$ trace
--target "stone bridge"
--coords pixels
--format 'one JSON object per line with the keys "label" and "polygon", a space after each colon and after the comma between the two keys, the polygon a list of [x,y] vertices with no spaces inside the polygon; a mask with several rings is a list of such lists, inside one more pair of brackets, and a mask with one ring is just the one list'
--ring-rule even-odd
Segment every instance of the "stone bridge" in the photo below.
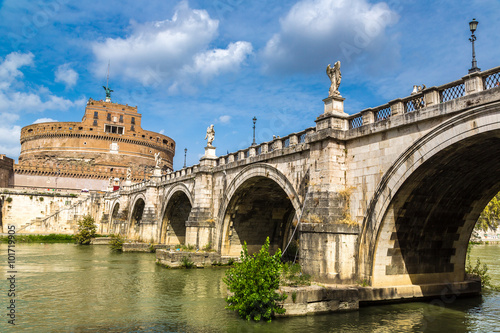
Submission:
{"label": "stone bridge", "polygon": [[471,233],[481,211],[500,188],[500,66],[490,70],[471,74],[443,86],[418,89],[412,95],[351,115],[343,112],[343,97],[333,95],[324,100],[324,111],[315,119],[316,125],[299,132],[219,157],[209,147],[199,164],[164,175],[156,173],[147,182],[123,186],[119,191],[107,194],[104,222],[110,232],[121,233],[130,238],[167,244],[191,244],[201,248],[208,244],[223,256],[239,256],[244,240],[251,251],[256,251],[269,236],[272,249],[287,248],[286,255],[293,257],[298,254],[303,270],[319,281],[348,284],[363,280],[376,287],[464,281],[466,250]]}

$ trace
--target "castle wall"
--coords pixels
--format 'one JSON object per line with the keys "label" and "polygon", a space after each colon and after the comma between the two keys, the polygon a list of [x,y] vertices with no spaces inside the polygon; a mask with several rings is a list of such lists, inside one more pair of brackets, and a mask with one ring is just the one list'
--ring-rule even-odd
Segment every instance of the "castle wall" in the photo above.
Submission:
{"label": "castle wall", "polygon": [[1,154],[0,157],[0,187],[8,187],[12,186],[13,182],[13,174],[14,176],[13,170],[14,160],[5,156],[5,155]]}

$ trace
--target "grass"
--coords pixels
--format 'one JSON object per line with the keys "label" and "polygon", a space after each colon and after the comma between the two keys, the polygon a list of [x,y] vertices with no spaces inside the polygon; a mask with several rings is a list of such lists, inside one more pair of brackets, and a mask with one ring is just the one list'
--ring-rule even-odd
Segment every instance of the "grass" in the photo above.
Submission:
{"label": "grass", "polygon": [[[39,242],[48,243],[71,243],[75,242],[75,238],[71,235],[61,234],[37,235],[16,234],[15,239],[16,243],[35,243]],[[0,242],[4,243],[8,243],[8,236],[0,236]]]}

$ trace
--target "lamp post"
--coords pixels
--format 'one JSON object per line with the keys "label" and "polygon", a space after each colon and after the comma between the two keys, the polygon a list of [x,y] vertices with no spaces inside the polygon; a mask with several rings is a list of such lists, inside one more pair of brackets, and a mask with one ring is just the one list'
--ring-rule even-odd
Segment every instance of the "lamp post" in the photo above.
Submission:
{"label": "lamp post", "polygon": [[186,168],[186,160],[187,152],[187,148],[185,148],[184,151],[185,154],[184,159],[184,166],[182,167]]}
{"label": "lamp post", "polygon": [[253,122],[253,141],[252,146],[256,145],[255,136],[255,131],[257,118],[254,116],[253,120],[252,118]]}
{"label": "lamp post", "polygon": [[478,23],[479,22],[474,19],[473,20],[469,22],[470,32],[471,30],[471,36],[469,40],[472,44],[472,68],[468,70],[469,74],[481,71],[477,66],[477,64],[475,54],[475,47],[474,43],[476,39],[476,37],[474,33],[477,28]]}

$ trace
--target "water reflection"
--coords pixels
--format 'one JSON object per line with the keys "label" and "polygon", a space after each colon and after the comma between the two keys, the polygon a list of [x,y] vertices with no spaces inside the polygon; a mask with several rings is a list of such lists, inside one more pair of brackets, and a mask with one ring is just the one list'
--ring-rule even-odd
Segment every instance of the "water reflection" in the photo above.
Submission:
{"label": "water reflection", "polygon": [[[500,320],[500,293],[487,292],[481,297],[460,300],[449,303],[423,302],[383,305],[362,308],[356,312],[278,319],[269,324],[248,322],[239,319],[235,314],[224,309],[226,288],[222,280],[225,268],[182,270],[169,270],[154,264],[154,254],[142,253],[115,254],[105,246],[84,247],[71,244],[19,244],[17,248],[18,280],[18,324],[14,329],[8,326],[4,318],[0,323],[0,332],[93,332],[97,331],[114,332],[262,332],[308,331],[331,332],[481,332],[497,330],[497,324]],[[499,271],[496,261],[500,246],[491,246],[487,249],[475,248],[472,253],[486,254],[492,261],[489,268],[493,272]],[[0,245],[1,256],[6,257],[6,245]],[[2,291],[1,302],[2,306],[7,303],[6,295]],[[493,280],[499,281],[498,275],[493,275]],[[1,271],[5,274],[6,267],[2,266]]]}

